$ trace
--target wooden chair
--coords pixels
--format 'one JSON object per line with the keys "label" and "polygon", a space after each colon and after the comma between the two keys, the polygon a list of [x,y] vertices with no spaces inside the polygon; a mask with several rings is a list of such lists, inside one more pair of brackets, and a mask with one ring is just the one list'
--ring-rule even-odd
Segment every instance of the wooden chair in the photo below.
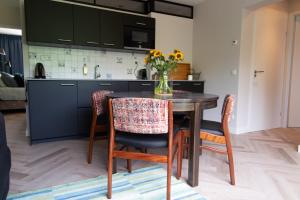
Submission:
{"label": "wooden chair", "polygon": [[[102,91],[97,91],[92,93],[92,121],[90,129],[90,135],[88,149],[87,162],[90,164],[92,160],[93,148],[94,143],[96,134],[98,132],[104,132],[107,130],[105,121],[104,119],[106,111],[107,103],[106,99],[106,95],[112,93],[112,91],[100,90]],[[98,139],[107,139],[106,135],[103,136]],[[99,121],[103,123],[99,124]],[[102,119],[99,117],[103,117]]]}
{"label": "wooden chair", "polygon": [[[110,137],[109,144],[108,169],[108,189],[107,196],[110,200],[112,196],[112,181],[113,159],[120,158],[129,160],[133,159],[161,163],[167,163],[167,192],[166,199],[170,200],[172,167],[172,163],[177,153],[177,179],[179,179],[181,175],[182,162],[182,137],[180,131],[173,131],[173,105],[171,101],[146,98],[118,98],[109,100]],[[160,155],[151,153],[130,151],[116,150],[116,145],[118,144],[138,148],[168,148],[168,152],[167,155]]]}
{"label": "wooden chair", "polygon": [[[200,139],[214,143],[226,145],[226,150],[220,149],[207,145],[201,145],[200,148],[222,154],[227,154],[228,159],[229,161],[230,177],[230,181],[232,185],[236,185],[235,184],[234,163],[233,158],[232,148],[230,136],[229,125],[230,118],[232,114],[234,105],[234,99],[232,95],[227,95],[224,100],[221,116],[221,122],[222,123],[213,121],[203,120],[201,124]],[[182,131],[185,139],[190,137],[190,131],[187,129],[183,128]],[[183,143],[183,150],[187,150],[189,146],[186,142],[184,145]]]}

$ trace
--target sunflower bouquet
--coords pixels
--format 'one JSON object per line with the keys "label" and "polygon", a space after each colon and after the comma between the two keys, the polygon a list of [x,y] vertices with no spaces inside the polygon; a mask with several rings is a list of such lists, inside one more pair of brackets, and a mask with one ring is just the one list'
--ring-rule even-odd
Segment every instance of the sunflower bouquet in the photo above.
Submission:
{"label": "sunflower bouquet", "polygon": [[150,67],[151,70],[156,69],[157,72],[159,76],[159,83],[157,87],[155,87],[155,94],[161,94],[163,95],[172,94],[172,89],[169,87],[168,82],[168,78],[169,72],[176,68],[177,64],[179,61],[183,61],[184,57],[184,55],[180,50],[176,49],[173,52],[166,57],[160,50],[151,50],[144,60],[145,64]]}
{"label": "sunflower bouquet", "polygon": [[146,65],[150,66],[151,70],[154,68],[160,73],[161,72],[165,71],[169,72],[173,70],[176,66],[179,61],[183,61],[184,57],[183,53],[180,50],[176,49],[173,52],[168,55],[168,57],[164,56],[160,50],[150,50],[150,53],[145,57],[144,61]]}

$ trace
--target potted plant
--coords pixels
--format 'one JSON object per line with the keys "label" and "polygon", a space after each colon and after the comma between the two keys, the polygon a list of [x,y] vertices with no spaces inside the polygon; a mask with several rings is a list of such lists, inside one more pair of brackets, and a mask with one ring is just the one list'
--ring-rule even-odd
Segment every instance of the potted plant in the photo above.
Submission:
{"label": "potted plant", "polygon": [[170,71],[171,71],[175,68],[176,68],[177,64],[179,61],[183,61],[184,57],[183,53],[180,50],[176,49],[173,52],[166,57],[160,50],[150,50],[149,54],[146,55],[145,59],[145,63],[151,70],[156,69],[159,79],[159,83],[155,88],[155,94],[160,95],[172,95],[173,90],[169,87],[168,78]]}

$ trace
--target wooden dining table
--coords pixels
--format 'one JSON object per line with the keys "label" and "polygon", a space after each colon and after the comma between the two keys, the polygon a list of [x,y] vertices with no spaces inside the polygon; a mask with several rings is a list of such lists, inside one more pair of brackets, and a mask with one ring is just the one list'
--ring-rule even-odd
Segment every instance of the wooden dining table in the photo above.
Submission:
{"label": "wooden dining table", "polygon": [[169,100],[173,101],[173,113],[190,113],[191,119],[190,130],[191,128],[190,146],[188,166],[188,184],[194,187],[198,186],[199,164],[199,156],[200,152],[199,147],[200,143],[200,139],[199,135],[201,126],[201,122],[203,110],[217,107],[217,102],[219,98],[217,95],[201,93],[185,92],[174,92],[173,95],[156,95],[152,92],[118,92],[107,95],[108,98],[127,98],[131,97],[144,98],[151,98]]}

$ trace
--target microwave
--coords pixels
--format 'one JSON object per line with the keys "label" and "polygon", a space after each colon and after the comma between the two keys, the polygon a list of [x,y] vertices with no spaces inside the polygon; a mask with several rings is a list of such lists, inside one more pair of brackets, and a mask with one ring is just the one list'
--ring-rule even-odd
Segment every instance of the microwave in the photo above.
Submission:
{"label": "microwave", "polygon": [[125,26],[124,29],[124,47],[125,49],[142,50],[146,50],[154,49],[155,47],[155,31],[154,29],[150,29],[139,27],[129,26]]}

